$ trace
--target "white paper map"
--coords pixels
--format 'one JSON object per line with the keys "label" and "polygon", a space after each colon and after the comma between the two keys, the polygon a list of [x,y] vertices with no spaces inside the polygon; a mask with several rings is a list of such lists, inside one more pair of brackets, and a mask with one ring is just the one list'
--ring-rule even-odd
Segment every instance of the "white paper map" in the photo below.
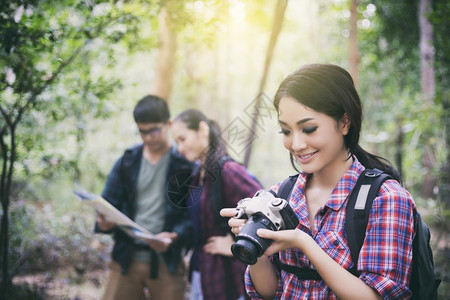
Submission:
{"label": "white paper map", "polygon": [[89,205],[97,211],[105,216],[106,220],[117,224],[119,228],[125,232],[132,237],[145,240],[155,240],[167,243],[171,243],[171,239],[167,238],[161,238],[156,236],[132,220],[113,206],[113,205],[100,196],[81,189],[72,191],[78,198],[81,202],[81,203]]}

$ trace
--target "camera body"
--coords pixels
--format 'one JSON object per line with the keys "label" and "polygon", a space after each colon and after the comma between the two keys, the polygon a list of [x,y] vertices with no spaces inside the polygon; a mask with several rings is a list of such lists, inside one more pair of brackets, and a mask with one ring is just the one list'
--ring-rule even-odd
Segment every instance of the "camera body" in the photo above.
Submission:
{"label": "camera body", "polygon": [[297,217],[289,204],[286,200],[277,197],[274,192],[266,190],[260,190],[251,198],[246,198],[239,201],[236,208],[237,212],[234,218],[247,218],[248,220],[239,233],[236,238],[236,242],[232,245],[231,250],[234,256],[244,263],[251,265],[256,263],[258,257],[262,255],[272,242],[272,240],[262,238],[257,235],[256,231],[261,228],[275,231],[289,229],[295,229],[299,223]]}

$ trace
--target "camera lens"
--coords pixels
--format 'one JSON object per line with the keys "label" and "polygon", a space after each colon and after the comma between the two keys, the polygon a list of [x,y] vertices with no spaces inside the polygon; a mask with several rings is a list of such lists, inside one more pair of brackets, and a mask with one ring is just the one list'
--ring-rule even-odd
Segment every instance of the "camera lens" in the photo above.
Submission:
{"label": "camera lens", "polygon": [[251,265],[256,263],[257,257],[261,256],[260,255],[259,252],[257,248],[254,244],[245,239],[241,239],[236,242],[236,243],[232,245],[231,250],[234,256],[244,263],[249,264]]}
{"label": "camera lens", "polygon": [[273,241],[259,237],[256,233],[256,231],[261,228],[265,229],[276,230],[276,228],[271,221],[261,214],[255,214],[250,217],[248,221],[236,237],[237,241],[232,245],[231,250],[234,256],[241,261],[247,264],[251,265],[256,263],[258,256],[259,258]]}

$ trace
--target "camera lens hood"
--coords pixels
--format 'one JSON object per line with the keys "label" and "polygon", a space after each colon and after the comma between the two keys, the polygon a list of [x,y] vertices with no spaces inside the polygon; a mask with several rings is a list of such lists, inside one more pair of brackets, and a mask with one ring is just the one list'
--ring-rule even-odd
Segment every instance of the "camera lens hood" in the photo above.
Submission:
{"label": "camera lens hood", "polygon": [[251,216],[248,221],[244,226],[236,238],[237,242],[232,245],[231,250],[233,254],[237,259],[246,264],[251,265],[256,264],[257,258],[261,256],[272,242],[272,240],[262,238],[257,235],[256,232],[259,228],[263,229],[276,230],[275,225],[267,218],[263,215],[258,213]]}

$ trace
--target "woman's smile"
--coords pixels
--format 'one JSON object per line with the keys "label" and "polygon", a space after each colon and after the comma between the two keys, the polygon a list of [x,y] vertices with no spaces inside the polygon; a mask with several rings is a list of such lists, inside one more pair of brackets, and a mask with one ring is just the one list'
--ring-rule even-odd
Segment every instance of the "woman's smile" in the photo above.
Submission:
{"label": "woman's smile", "polygon": [[312,160],[316,153],[320,152],[319,151],[315,151],[315,152],[303,154],[297,154],[296,156],[299,163],[305,164]]}

